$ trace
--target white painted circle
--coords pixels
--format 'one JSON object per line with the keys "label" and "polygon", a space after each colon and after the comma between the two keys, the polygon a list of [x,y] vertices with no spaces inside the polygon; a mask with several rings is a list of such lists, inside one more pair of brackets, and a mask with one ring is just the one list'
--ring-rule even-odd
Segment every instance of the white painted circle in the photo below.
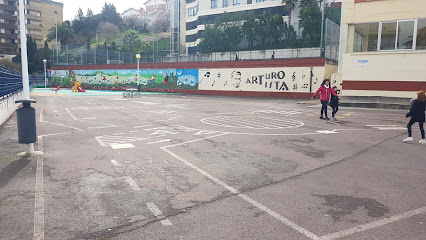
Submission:
{"label": "white painted circle", "polygon": [[211,117],[202,119],[201,122],[211,125],[229,128],[250,129],[276,129],[291,128],[295,128],[300,127],[304,125],[304,123],[296,120],[290,119],[281,119],[265,117],[255,116],[221,116],[217,117]]}

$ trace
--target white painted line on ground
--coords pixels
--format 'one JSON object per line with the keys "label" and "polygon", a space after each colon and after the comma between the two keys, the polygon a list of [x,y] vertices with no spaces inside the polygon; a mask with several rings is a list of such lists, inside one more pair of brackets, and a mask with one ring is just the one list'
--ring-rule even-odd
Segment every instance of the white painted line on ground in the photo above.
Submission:
{"label": "white painted line on ground", "polygon": [[143,125],[141,126],[135,126],[132,128],[141,128],[151,126],[153,125]]}
{"label": "white painted line on ground", "polygon": [[400,127],[381,127],[376,129],[383,130],[405,130],[408,128]]}
{"label": "white painted line on ground", "polygon": [[126,176],[124,177],[125,179],[129,184],[132,188],[133,189],[136,191],[140,191],[141,190],[137,183],[133,180],[133,178],[129,176]]}
{"label": "white painted line on ground", "polygon": [[128,133],[135,133],[140,131],[138,130],[134,130],[136,131],[131,131]]}
{"label": "white painted line on ground", "polygon": [[161,148],[166,152],[186,165],[203,175],[215,183],[223,187],[232,193],[237,195],[244,200],[249,203],[263,211],[290,227],[308,237],[313,240],[321,240],[321,238],[293,222],[277,213],[262,204],[247,196],[241,193],[236,189],[228,185],[212,175],[201,169],[179,156],[169,150],[165,148]]}
{"label": "white painted line on ground", "polygon": [[[34,240],[44,240],[44,218],[45,214],[44,207],[44,198],[43,175],[43,155],[39,155],[37,158],[36,176],[35,189],[35,197],[34,220]],[[41,152],[43,151],[43,140],[40,135],[38,138],[38,151]]]}
{"label": "white painted line on ground", "polygon": [[39,121],[42,122],[43,122],[43,107],[42,106],[40,110],[40,114]]}
{"label": "white painted line on ground", "polygon": [[86,118],[81,118],[84,120],[96,120],[96,117],[88,117]]}
{"label": "white painted line on ground", "polygon": [[132,148],[136,147],[132,144],[111,144],[110,146],[114,149],[122,149]]}
{"label": "white painted line on ground", "polygon": [[56,123],[45,121],[44,120],[40,122],[51,124],[60,126],[68,128],[74,129],[78,131],[85,131],[79,128],[74,127],[65,125],[63,124]]}
{"label": "white painted line on ground", "polygon": [[95,137],[95,138],[102,147],[106,147],[109,145],[104,144],[102,140],[101,141],[100,137]]}
{"label": "white painted line on ground", "polygon": [[120,164],[115,160],[111,160],[111,162],[114,166],[119,167],[122,165]]}
{"label": "white painted line on ground", "polygon": [[148,207],[153,213],[157,218],[157,219],[161,220],[161,223],[165,226],[169,226],[173,225],[170,221],[170,220],[165,217],[161,211],[154,203],[150,202],[151,203],[146,203],[146,204]]}
{"label": "white painted line on ground", "polygon": [[155,142],[146,143],[149,144],[153,144],[165,142],[169,142],[173,140],[171,139],[162,139],[164,140],[160,140]]}
{"label": "white painted line on ground", "polygon": [[69,108],[65,108],[65,109],[74,120],[79,120],[67,109]]}
{"label": "white painted line on ground", "polygon": [[163,151],[164,150],[167,148],[181,145],[185,144],[199,141],[212,138],[222,136],[230,134],[228,133],[222,133],[220,134],[208,137],[197,139],[185,142],[180,143],[167,146],[162,147]]}
{"label": "white painted line on ground", "polygon": [[123,135],[125,133],[115,133],[117,134],[113,134],[113,136],[119,135]]}
{"label": "white painted line on ground", "polygon": [[362,225],[349,229],[334,233],[327,235],[324,236],[319,239],[323,240],[330,240],[339,238],[350,235],[370,229],[382,226],[391,223],[407,218],[424,213],[426,213],[426,207],[422,207],[417,209],[400,214],[387,218],[373,222]]}
{"label": "white painted line on ground", "polygon": [[395,127],[398,125],[365,125],[368,127]]}

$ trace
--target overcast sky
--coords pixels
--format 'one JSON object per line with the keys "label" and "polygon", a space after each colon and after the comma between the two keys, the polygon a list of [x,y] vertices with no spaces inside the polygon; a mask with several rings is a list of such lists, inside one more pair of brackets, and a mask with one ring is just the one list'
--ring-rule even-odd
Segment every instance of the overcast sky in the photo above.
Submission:
{"label": "overcast sky", "polygon": [[[75,16],[80,7],[83,11],[86,16],[88,7],[92,10],[94,14],[100,13],[105,2],[105,0],[54,0],[56,1],[64,3],[64,20],[72,20]],[[138,9],[145,6],[143,5],[147,0],[107,0],[106,3],[111,3],[115,5],[118,13],[122,13],[129,8],[133,8]]]}

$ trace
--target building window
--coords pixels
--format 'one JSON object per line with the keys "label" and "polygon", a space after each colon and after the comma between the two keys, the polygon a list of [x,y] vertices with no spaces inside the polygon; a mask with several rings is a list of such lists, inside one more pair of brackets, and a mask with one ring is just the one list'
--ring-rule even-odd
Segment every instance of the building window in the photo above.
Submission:
{"label": "building window", "polygon": [[37,12],[36,15],[40,17],[41,16],[41,12]]}
{"label": "building window", "polygon": [[239,6],[240,4],[240,0],[233,0],[233,6]]}
{"label": "building window", "polygon": [[266,2],[266,0],[256,0],[256,3],[261,3]]}
{"label": "building window", "polygon": [[247,0],[247,4],[252,4],[252,0]]}
{"label": "building window", "polygon": [[349,25],[348,34],[348,52],[388,51],[419,50],[426,50],[426,19],[416,19],[414,20],[402,20],[387,22],[370,23]]}
{"label": "building window", "polygon": [[0,0],[0,4],[4,4],[4,0]]}
{"label": "building window", "polygon": [[0,23],[4,23],[6,21],[4,19],[0,19]]}
{"label": "building window", "polygon": [[397,26],[397,22],[391,22],[387,23],[382,23],[381,28],[381,33],[380,50],[393,50],[395,49],[396,33]]}
{"label": "building window", "polygon": [[354,30],[354,35],[353,48],[349,47],[349,52],[358,52],[377,51],[377,43],[379,28],[379,23],[368,23],[366,24],[357,24],[353,26]]}
{"label": "building window", "polygon": [[415,24],[415,20],[401,20],[403,21],[385,22],[381,22],[381,32],[379,42],[380,46],[380,50],[407,50],[414,49],[413,42],[414,44],[414,37],[416,33],[414,28]]}
{"label": "building window", "polygon": [[418,20],[417,29],[416,47],[417,50],[426,50],[426,19],[420,19]]}
{"label": "building window", "polygon": [[217,7],[217,0],[211,0],[211,9],[216,9]]}
{"label": "building window", "polygon": [[1,28],[0,31],[0,33],[5,33],[6,32],[4,28]]}
{"label": "building window", "polygon": [[2,9],[0,9],[0,13],[4,13],[4,10]]}
{"label": "building window", "polygon": [[228,7],[228,1],[230,0],[223,0],[223,7]]}
{"label": "building window", "polygon": [[4,38],[0,38],[1,43],[5,43],[6,41],[6,39]]}
{"label": "building window", "polygon": [[188,17],[192,17],[197,15],[198,13],[198,3],[196,6],[188,9]]}

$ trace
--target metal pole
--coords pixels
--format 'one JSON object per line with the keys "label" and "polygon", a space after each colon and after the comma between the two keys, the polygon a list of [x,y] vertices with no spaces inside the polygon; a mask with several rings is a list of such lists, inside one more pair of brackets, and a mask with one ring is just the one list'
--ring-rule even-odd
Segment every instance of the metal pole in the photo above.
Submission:
{"label": "metal pole", "polygon": [[55,30],[56,34],[55,32],[56,37],[55,35],[56,53],[57,57],[56,58],[58,64],[58,38],[57,23],[57,11],[54,11],[55,15],[55,21],[56,23],[55,25],[56,31]]}
{"label": "metal pole", "polygon": [[[23,100],[30,100],[30,89],[29,82],[28,65],[27,44],[26,29],[25,25],[24,0],[19,0],[19,9],[20,27],[21,49],[21,61],[22,67],[23,95]],[[34,152],[34,147],[33,143],[29,143],[31,144],[27,144],[27,154],[30,154]]]}
{"label": "metal pole", "polygon": [[321,1],[321,10],[322,14],[321,27],[321,33],[320,48],[320,52],[322,58],[324,56],[323,51],[323,38],[324,30],[323,32],[324,28],[324,3],[325,2]]}
{"label": "metal pole", "polygon": [[139,71],[139,58],[137,58],[137,85],[139,90],[139,81],[140,83],[139,74],[140,76]]}
{"label": "metal pole", "polygon": [[46,71],[46,66],[47,60],[45,59],[43,60],[44,66],[44,74],[45,84],[45,88],[47,88],[47,84]]}

